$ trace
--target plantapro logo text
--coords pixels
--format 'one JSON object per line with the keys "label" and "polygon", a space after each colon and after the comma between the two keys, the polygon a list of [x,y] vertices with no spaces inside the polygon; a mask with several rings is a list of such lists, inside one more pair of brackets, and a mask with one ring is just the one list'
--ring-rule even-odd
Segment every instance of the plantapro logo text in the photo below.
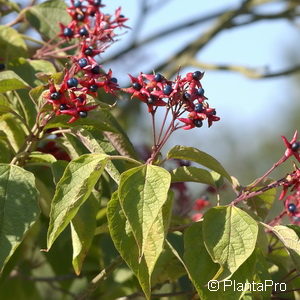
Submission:
{"label": "plantapro logo text", "polygon": [[266,280],[262,282],[248,282],[244,283],[238,282],[235,280],[225,280],[221,282],[220,282],[216,280],[212,280],[210,281],[209,281],[207,286],[210,291],[224,291],[224,292],[228,290],[239,291],[262,291],[260,292],[266,291],[269,289],[271,289],[278,292],[283,292],[287,290],[287,286],[286,283],[280,283],[274,282],[271,280]]}

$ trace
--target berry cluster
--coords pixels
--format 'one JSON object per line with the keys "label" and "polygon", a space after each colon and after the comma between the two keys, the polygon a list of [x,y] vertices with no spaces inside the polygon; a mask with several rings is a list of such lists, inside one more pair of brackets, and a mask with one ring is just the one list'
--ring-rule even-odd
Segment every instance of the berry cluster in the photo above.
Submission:
{"label": "berry cluster", "polygon": [[114,29],[118,27],[124,27],[123,24],[127,19],[120,15],[120,8],[116,10],[114,18],[101,12],[100,8],[104,6],[100,1],[86,1],[72,0],[68,12],[72,19],[71,23],[67,26],[60,24],[61,28],[60,36],[67,40],[74,38],[79,38],[78,49],[77,54],[70,57],[72,64],[71,68],[67,71],[59,88],[52,82],[50,82],[49,91],[45,93],[44,97],[47,102],[51,104],[56,115],[64,114],[72,116],[68,123],[76,121],[79,117],[83,118],[87,117],[89,111],[95,109],[98,105],[87,105],[88,95],[96,97],[99,88],[103,88],[105,92],[114,94],[119,88],[116,78],[112,77],[112,71],[105,72],[94,58],[101,53],[108,47],[108,43],[113,41],[113,37],[115,37]]}
{"label": "berry cluster", "polygon": [[[201,127],[204,120],[208,119],[208,126],[210,127],[214,121],[220,120],[220,118],[216,116],[216,112],[214,108],[210,108],[206,101],[207,99],[204,95],[204,90],[201,85],[200,81],[204,74],[205,73],[198,71],[187,73],[185,77],[177,76],[174,81],[168,80],[160,74],[145,74],[141,73],[137,78],[130,75],[132,86],[123,90],[133,95],[132,98],[135,97],[147,104],[149,113],[154,113],[159,106],[166,106],[167,108],[172,110],[173,118],[185,123],[180,128],[187,130],[197,127]],[[187,118],[179,118],[184,112],[188,112]]]}
{"label": "berry cluster", "polygon": [[104,43],[111,42],[116,35],[114,32],[115,28],[125,27],[124,22],[129,20],[122,15],[121,14],[121,8],[118,8],[115,12],[114,16],[107,14],[105,14],[99,9],[105,6],[101,2],[101,0],[89,0],[85,1],[75,0],[71,0],[71,6],[67,10],[72,20],[67,26],[60,24],[61,30],[60,37],[61,37],[67,40],[70,40],[74,38],[89,38],[95,42],[96,41]]}

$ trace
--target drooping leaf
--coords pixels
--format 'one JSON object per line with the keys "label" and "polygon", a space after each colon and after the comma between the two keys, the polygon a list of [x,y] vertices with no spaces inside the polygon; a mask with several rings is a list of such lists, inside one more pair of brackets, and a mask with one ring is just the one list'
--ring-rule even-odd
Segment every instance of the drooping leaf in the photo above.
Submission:
{"label": "drooping leaf", "polygon": [[205,213],[203,224],[203,236],[206,247],[213,261],[220,264],[220,269],[216,275],[216,278],[221,279],[226,278],[235,272],[246,260],[252,253],[255,247],[258,233],[258,223],[246,213],[237,207],[231,206],[224,207],[220,206],[212,208]]}
{"label": "drooping leaf", "polygon": [[199,297],[205,299],[205,295],[210,293],[205,285],[211,280],[218,270],[219,268],[218,264],[214,263],[211,258],[206,249],[203,239],[202,226],[202,222],[197,222],[190,226],[184,233],[184,260],[186,267],[189,271],[189,275],[192,282],[197,291]]}
{"label": "drooping leaf", "polygon": [[73,251],[73,258],[72,263],[76,274],[80,274],[83,263],[89,249],[91,245],[96,227],[97,202],[94,198],[90,196],[84,204],[80,208],[78,212],[71,222],[71,232]]}
{"label": "drooping leaf", "polygon": [[60,31],[59,23],[68,24],[70,20],[70,18],[66,11],[66,5],[64,1],[58,0],[49,0],[37,5],[33,6],[26,10],[25,16],[30,25],[34,28],[44,37],[48,39],[54,38]]}
{"label": "drooping leaf", "polygon": [[144,257],[139,258],[139,250],[129,224],[121,208],[118,196],[118,192],[115,192],[112,197],[108,204],[107,209],[107,216],[110,233],[115,246],[122,257],[127,264],[134,273],[138,279],[143,291],[145,294],[147,299],[150,299],[151,291],[150,274]]}
{"label": "drooping leaf", "polygon": [[214,158],[208,154],[197,149],[192,147],[180,146],[177,145],[170,150],[167,155],[168,160],[169,159],[181,159],[186,160],[193,161],[206,167],[220,174],[226,178],[229,182],[233,182],[230,176],[221,164]]}
{"label": "drooping leaf", "polygon": [[283,244],[289,253],[292,259],[297,270],[300,271],[300,240],[296,232],[292,229],[286,226],[280,225],[275,226],[273,227],[263,223],[262,222],[263,226],[264,226],[273,232]]}
{"label": "drooping leaf", "polygon": [[49,250],[54,241],[69,223],[76,214],[79,208],[89,196],[102,173],[107,161],[107,156],[103,154],[86,154],[70,162],[67,167],[60,181],[58,182],[55,194],[52,202],[50,216],[50,220],[47,239],[47,247]]}
{"label": "drooping leaf", "polygon": [[37,218],[39,211],[37,199],[37,191],[35,187],[35,179],[33,174],[17,166],[5,164],[0,164],[0,268],[1,270],[23,239],[25,234],[33,224]]}
{"label": "drooping leaf", "polygon": [[21,35],[14,28],[6,26],[0,25],[0,53],[1,61],[2,61],[6,64],[12,60],[13,60],[20,57],[26,57],[28,56],[28,52],[26,44]]}
{"label": "drooping leaf", "polygon": [[31,152],[31,153],[29,156],[29,163],[42,165],[49,166],[55,162],[56,162],[56,160],[54,156],[50,154],[46,153],[39,152],[37,151],[33,151],[35,152]]}
{"label": "drooping leaf", "polygon": [[209,171],[200,168],[189,166],[183,166],[171,171],[171,179],[172,183],[175,182],[186,182],[184,181],[198,182],[210,185],[215,185],[215,182]]}
{"label": "drooping leaf", "polygon": [[123,173],[121,176],[120,184],[118,192],[121,206],[133,232],[140,251],[140,258],[144,254],[146,242],[150,231],[163,206],[167,200],[168,191],[170,186],[171,176],[165,169],[152,165],[144,165],[139,167],[133,168]]}
{"label": "drooping leaf", "polygon": [[13,71],[7,70],[8,71],[4,71],[0,72],[0,93],[4,93],[5,92],[20,89],[27,88],[29,87],[27,83]]}

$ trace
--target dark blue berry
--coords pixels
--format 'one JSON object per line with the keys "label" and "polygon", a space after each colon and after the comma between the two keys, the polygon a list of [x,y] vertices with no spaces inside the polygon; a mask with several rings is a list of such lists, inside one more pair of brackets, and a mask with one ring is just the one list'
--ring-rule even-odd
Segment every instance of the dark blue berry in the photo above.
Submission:
{"label": "dark blue berry", "polygon": [[61,104],[59,108],[61,110],[66,110],[68,108],[66,104]]}
{"label": "dark blue berry", "polygon": [[0,64],[0,71],[3,71],[5,68],[5,64],[1,63]]}
{"label": "dark blue berry", "polygon": [[88,112],[86,111],[79,111],[79,116],[82,118],[86,118],[88,114]]}
{"label": "dark blue berry", "polygon": [[197,103],[195,106],[194,110],[197,112],[201,112],[203,108],[203,104],[201,103]]}
{"label": "dark blue berry", "polygon": [[97,91],[98,87],[98,86],[94,84],[89,87],[90,91],[95,92]]}
{"label": "dark blue berry", "polygon": [[218,113],[214,110],[212,113],[212,115],[216,115]]}
{"label": "dark blue berry", "polygon": [[94,0],[93,3],[95,6],[100,6],[101,4],[101,0]]}
{"label": "dark blue berry", "polygon": [[79,32],[80,36],[88,36],[89,35],[88,30],[84,27],[80,29]]}
{"label": "dark blue berry", "polygon": [[202,72],[198,71],[195,71],[192,75],[192,76],[194,80],[197,80],[201,79],[202,75]]}
{"label": "dark blue berry", "polygon": [[204,90],[203,88],[199,88],[198,90],[197,88],[197,95],[199,96],[203,96],[205,91]]}
{"label": "dark blue berry", "polygon": [[163,76],[159,73],[155,74],[154,80],[157,82],[161,82],[163,80]]}
{"label": "dark blue berry", "polygon": [[78,80],[75,78],[70,78],[67,82],[67,86],[70,88],[77,87],[78,83]]}
{"label": "dark blue berry", "polygon": [[299,150],[300,148],[300,142],[294,142],[291,146],[292,151],[296,151],[295,152]]}
{"label": "dark blue berry", "polygon": [[125,18],[125,16],[121,14],[119,17],[121,18]]}
{"label": "dark blue berry", "polygon": [[81,7],[82,4],[81,1],[77,0],[74,1],[74,6],[77,8]]}
{"label": "dark blue berry", "polygon": [[76,19],[79,21],[83,21],[85,17],[84,14],[79,13],[76,15]]}
{"label": "dark blue berry", "polygon": [[80,95],[80,97],[79,95],[76,99],[78,102],[83,103],[85,99],[84,98],[84,97]]}
{"label": "dark blue berry", "polygon": [[91,70],[92,73],[95,74],[100,74],[100,67],[101,66],[98,65],[94,66]]}
{"label": "dark blue berry", "polygon": [[198,127],[202,127],[203,123],[202,120],[198,119],[196,119],[193,121],[195,126]]}
{"label": "dark blue berry", "polygon": [[53,92],[52,94],[51,92],[50,98],[53,100],[57,100],[61,97],[61,93],[59,92]]}
{"label": "dark blue berry", "polygon": [[116,83],[118,82],[117,78],[113,77],[112,79],[111,77],[111,82]]}
{"label": "dark blue berry", "polygon": [[292,203],[288,205],[288,211],[292,213],[295,213],[297,209],[296,205]]}
{"label": "dark blue berry", "polygon": [[173,90],[171,86],[170,85],[166,85],[163,89],[163,93],[166,95],[170,95]]}
{"label": "dark blue berry", "polygon": [[79,66],[82,68],[83,68],[88,65],[88,63],[87,59],[83,58],[81,58],[78,62]]}
{"label": "dark blue berry", "polygon": [[64,27],[63,35],[67,37],[72,37],[73,35],[73,30],[70,28],[66,27],[65,29]]}
{"label": "dark blue berry", "polygon": [[148,104],[154,104],[157,99],[158,98],[154,95],[150,95],[150,97],[148,99]]}
{"label": "dark blue berry", "polygon": [[142,87],[142,85],[140,83],[136,82],[135,81],[132,85],[135,90],[139,91]]}
{"label": "dark blue berry", "polygon": [[183,94],[183,98],[186,100],[190,100],[191,96],[188,92],[186,92]]}
{"label": "dark blue berry", "polygon": [[93,46],[92,48],[91,46],[87,48],[84,52],[84,54],[88,56],[92,56],[93,54]]}

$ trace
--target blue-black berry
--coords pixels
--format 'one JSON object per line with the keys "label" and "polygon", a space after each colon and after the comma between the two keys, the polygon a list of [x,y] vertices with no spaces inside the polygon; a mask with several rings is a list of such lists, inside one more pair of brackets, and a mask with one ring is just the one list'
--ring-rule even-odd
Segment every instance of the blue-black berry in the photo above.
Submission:
{"label": "blue-black berry", "polygon": [[203,123],[202,120],[198,119],[196,119],[193,121],[195,126],[198,127],[202,127]]}
{"label": "blue-black berry", "polygon": [[184,92],[183,97],[185,100],[190,100],[191,96],[191,94],[187,92]]}
{"label": "blue-black berry", "polygon": [[63,35],[67,37],[72,37],[73,35],[73,30],[70,28],[66,27],[65,29],[64,27]]}
{"label": "blue-black berry", "polygon": [[77,8],[81,7],[82,3],[81,1],[77,0],[74,1],[74,6]]}
{"label": "blue-black berry", "polygon": [[150,97],[148,99],[148,104],[154,104],[157,99],[158,98],[154,95],[150,95]]}
{"label": "blue-black berry", "polygon": [[199,96],[203,96],[205,91],[204,90],[203,88],[198,88],[197,91],[197,95]]}
{"label": "blue-black berry", "polygon": [[84,54],[88,56],[92,56],[93,54],[93,47],[89,46],[84,52]]}
{"label": "blue-black berry", "polygon": [[118,82],[117,78],[114,77],[109,80],[114,83],[118,83]]}
{"label": "blue-black berry", "polygon": [[156,82],[161,82],[163,79],[163,77],[160,73],[156,73],[158,74],[155,74],[154,79]]}
{"label": "blue-black berry", "polygon": [[297,209],[296,205],[292,203],[288,205],[288,211],[292,213],[295,213]]}
{"label": "blue-black berry", "polygon": [[101,66],[98,65],[94,66],[91,70],[92,73],[95,74],[100,74],[100,67]]}
{"label": "blue-black berry", "polygon": [[70,78],[69,80],[68,78],[67,85],[69,88],[77,87],[78,83],[78,80],[75,78]]}
{"label": "blue-black berry", "polygon": [[88,36],[89,35],[88,30],[84,27],[80,29],[79,32],[80,36]]}
{"label": "blue-black berry", "polygon": [[218,113],[214,110],[212,113],[212,115],[216,115]]}
{"label": "blue-black berry", "polygon": [[140,83],[136,82],[135,81],[132,85],[133,88],[138,91],[142,88],[142,85]]}
{"label": "blue-black berry", "polygon": [[171,86],[170,85],[166,85],[163,89],[163,93],[166,95],[170,95],[173,90]]}
{"label": "blue-black berry", "polygon": [[76,15],[76,19],[79,21],[83,21],[85,17],[84,14],[79,13]]}
{"label": "blue-black berry", "polygon": [[90,91],[95,92],[97,91],[98,87],[96,84],[94,84],[89,87]]}
{"label": "blue-black berry", "polygon": [[196,80],[200,80],[202,76],[202,72],[198,71],[195,71],[192,75],[193,79]]}
{"label": "blue-black berry", "polygon": [[100,6],[101,4],[101,0],[94,0],[93,3],[95,6]]}
{"label": "blue-black berry", "polygon": [[0,71],[3,71],[5,68],[5,64],[1,63],[0,64]]}
{"label": "blue-black berry", "polygon": [[88,63],[87,59],[83,58],[81,58],[78,62],[79,66],[82,68],[86,67],[88,64]]}
{"label": "blue-black berry", "polygon": [[80,95],[81,96],[76,97],[76,99],[78,102],[83,103],[85,99],[84,98],[84,97]]}
{"label": "blue-black berry", "polygon": [[300,148],[300,142],[294,142],[291,146],[292,151],[296,151],[295,152],[299,150]]}
{"label": "blue-black berry", "polygon": [[57,100],[61,97],[61,93],[59,92],[54,92],[50,94],[50,98],[53,100]]}
{"label": "blue-black berry", "polygon": [[66,104],[61,104],[59,107],[60,110],[66,110],[68,108]]}
{"label": "blue-black berry", "polygon": [[197,103],[195,106],[194,110],[199,113],[201,112],[203,108],[203,104],[201,103]]}
{"label": "blue-black berry", "polygon": [[88,114],[88,112],[86,111],[79,111],[79,116],[82,118],[86,118]]}

